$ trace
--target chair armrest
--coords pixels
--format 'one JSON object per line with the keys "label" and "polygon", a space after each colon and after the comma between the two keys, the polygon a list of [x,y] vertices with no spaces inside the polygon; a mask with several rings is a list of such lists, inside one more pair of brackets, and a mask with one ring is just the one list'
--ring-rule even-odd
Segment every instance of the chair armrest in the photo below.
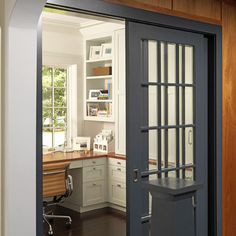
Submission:
{"label": "chair armrest", "polygon": [[67,179],[66,180],[66,192],[65,197],[67,197],[71,196],[71,195],[73,191],[73,179],[71,175],[68,175]]}

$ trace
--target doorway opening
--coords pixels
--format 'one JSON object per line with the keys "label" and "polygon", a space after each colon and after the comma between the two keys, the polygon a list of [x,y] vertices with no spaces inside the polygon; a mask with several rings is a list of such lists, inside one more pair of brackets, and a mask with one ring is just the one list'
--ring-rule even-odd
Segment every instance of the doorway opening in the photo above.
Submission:
{"label": "doorway opening", "polygon": [[[77,11],[74,9],[81,9],[86,12],[91,12],[93,13],[99,11],[98,14],[103,14],[108,15],[114,17],[123,17],[126,21],[126,33],[129,32],[126,39],[126,51],[133,47],[130,37],[134,32],[132,28],[132,23],[136,22],[141,22],[140,26],[145,24],[144,30],[150,32],[150,38],[146,38],[146,34],[142,43],[139,42],[139,47],[140,45],[144,46],[142,53],[145,53],[140,56],[140,51],[136,49],[136,52],[130,53],[131,51],[127,53],[126,59],[128,58],[129,60],[126,65],[127,66],[125,75],[130,79],[130,75],[134,80],[134,74],[132,74],[131,66],[132,65],[133,72],[141,68],[146,70],[148,66],[152,67],[152,65],[146,65],[145,69],[142,64],[141,67],[134,66],[132,61],[135,58],[139,60],[146,53],[152,52],[152,48],[157,48],[154,44],[158,44],[158,40],[160,40],[161,45],[163,40],[161,40],[152,34],[157,28],[154,27],[161,27],[158,29],[161,31],[166,31],[168,36],[168,30],[171,31],[169,35],[173,35],[175,29],[186,33],[192,33],[196,35],[198,34],[209,41],[205,44],[209,46],[205,51],[208,51],[208,68],[209,73],[208,75],[209,87],[208,96],[212,97],[208,100],[210,109],[212,109],[212,114],[214,114],[214,117],[208,115],[208,122],[211,122],[212,126],[208,127],[209,133],[208,140],[206,141],[209,146],[208,153],[210,157],[214,156],[213,157],[211,162],[209,157],[208,173],[208,184],[210,192],[209,197],[211,204],[208,205],[209,209],[208,214],[208,219],[210,224],[209,229],[209,235],[215,235],[216,231],[220,236],[220,226],[216,225],[217,219],[221,218],[220,204],[221,200],[220,196],[221,192],[221,173],[220,169],[221,157],[221,147],[220,143],[221,138],[220,134],[221,120],[221,104],[220,100],[221,94],[221,79],[219,66],[221,62],[221,58],[215,57],[221,55],[220,45],[221,41],[219,29],[216,27],[212,27],[208,25],[203,24],[194,22],[194,23],[180,19],[172,17],[168,17],[152,13],[145,13],[145,17],[142,11],[120,7],[111,6],[111,4],[101,3],[101,8],[97,9],[92,5],[90,1],[87,3],[80,1],[81,5],[79,5],[72,1],[73,2],[67,3],[71,6],[67,7],[63,6],[63,1],[60,1],[59,5],[55,5],[56,9],[63,9]],[[128,151],[129,155],[127,155],[131,158],[127,161],[128,167],[127,167],[128,171],[126,171],[128,175],[126,179],[128,187],[124,186],[127,190],[128,196],[129,196],[128,203],[128,217],[129,215],[128,224],[128,235],[144,235],[148,232],[149,224],[145,223],[150,222],[150,218],[148,202],[148,195],[146,192],[144,197],[145,203],[145,215],[142,215],[141,210],[141,205],[142,199],[140,199],[141,193],[134,196],[135,182],[138,187],[140,193],[141,185],[140,180],[144,179],[148,180],[149,176],[162,175],[167,175],[159,172],[156,167],[152,169],[148,169],[151,167],[146,165],[146,169],[143,168],[143,164],[142,159],[139,164],[132,162],[135,160],[134,155],[130,155],[131,153],[135,154],[135,143],[134,141],[136,137],[133,133],[132,137],[132,130],[129,126],[129,132],[126,137],[128,137],[126,150]],[[87,57],[86,62],[87,64],[94,63],[101,63],[98,58],[91,61],[89,58],[90,57],[90,46],[94,47],[92,51],[94,50],[94,53],[91,52],[91,54],[95,56],[101,54],[101,47],[104,43],[106,50],[111,51],[107,47],[110,42],[107,36],[98,44],[93,45],[95,40],[90,40],[89,46],[89,54],[85,53]],[[98,105],[87,106],[87,105],[83,107],[83,111],[86,111],[86,116],[92,116],[87,118],[91,119],[94,123],[98,115],[101,116],[108,115],[108,110],[112,111],[112,109],[102,107],[100,109]],[[45,65],[46,72],[50,70],[52,74],[56,74],[56,70],[60,71],[67,75],[67,78],[73,77],[74,72],[78,73],[78,66],[76,69],[76,64],[72,63],[71,65],[69,62],[69,67],[67,67],[67,71],[65,73],[65,68],[52,65],[48,64],[50,65]],[[86,86],[82,90],[86,92],[88,97],[83,100],[87,103],[103,103],[104,99],[98,102],[93,102],[95,98],[99,100],[98,97],[102,90],[109,90],[107,85],[106,89],[101,88],[97,89],[92,89],[88,89],[86,81]],[[151,84],[153,82],[147,81],[142,81],[143,83],[139,84],[142,88],[152,86],[161,86],[190,87],[194,87],[196,84],[189,84],[183,83],[182,85],[177,83],[170,85],[167,79],[162,85],[162,82],[155,82]],[[164,125],[165,127],[159,125],[151,127],[147,126],[145,122],[146,126],[138,127],[134,128],[140,129],[141,127],[143,133],[147,132],[152,133],[153,130],[160,129],[169,130],[167,129],[180,128],[182,129],[187,128],[195,128],[193,123],[190,127],[184,127],[185,123],[180,127],[169,127],[169,124]],[[65,119],[65,112],[58,115],[57,119],[52,119],[51,123],[55,122],[57,125],[61,125],[60,128],[60,132],[62,129],[68,127],[64,124],[71,119],[71,116]],[[140,98],[137,96],[130,95],[131,91],[136,91],[134,90],[139,88],[137,87],[134,88],[131,82],[128,85],[128,93],[126,95],[130,96],[128,99],[129,101],[125,103],[131,105],[130,99]],[[82,139],[82,146],[80,138],[88,138],[86,137],[79,137],[78,141],[75,142],[78,148],[82,148],[80,147],[83,146],[83,148],[88,147],[88,139]],[[126,118],[131,122],[135,121],[137,117],[131,116],[130,116],[133,110],[133,107],[129,106],[129,109],[126,109]],[[67,153],[70,153],[72,144],[74,144],[75,139],[67,139],[65,145]],[[187,132],[188,136],[184,138],[189,142],[189,146],[194,143],[193,132],[194,131]],[[94,75],[89,73],[93,71],[90,64],[88,67],[89,74],[86,79],[87,80],[91,80],[95,79],[94,76],[101,76],[99,75]],[[50,138],[52,144],[55,143],[56,138],[52,136],[55,135],[55,130],[51,130]],[[176,169],[177,166],[175,165],[172,171],[176,172],[176,174],[183,173],[182,169]],[[81,168],[80,164],[73,166],[73,163],[70,171],[72,175],[73,169],[77,169]],[[166,47],[164,43],[164,48],[173,47],[171,46],[173,36],[168,42]],[[185,169],[189,167],[193,169],[196,167],[194,163],[187,163],[191,166],[184,166]],[[134,212],[131,212],[131,208],[139,211],[136,218],[131,216],[135,216]],[[183,46],[183,42],[177,42],[178,48],[182,50]],[[141,102],[147,102],[147,98],[150,98],[150,103],[152,103],[151,97],[145,96]],[[145,233],[139,230],[141,228],[139,224],[145,225]],[[45,132],[49,133],[48,132],[48,128],[50,128],[50,122],[44,122],[47,126]],[[54,7],[54,4],[58,1],[48,1],[53,3],[50,3],[47,5]],[[165,161],[165,167],[169,168],[168,157]],[[143,45],[143,41],[145,42],[145,38],[149,46],[145,48],[145,43]],[[156,136],[154,134],[155,138],[150,139],[149,145],[155,140]],[[171,97],[170,100],[172,99],[175,92],[171,91],[170,94]],[[142,144],[146,144],[145,148],[148,148],[147,139]],[[213,214],[211,214],[217,210],[217,217]],[[149,27],[147,26],[153,27],[150,31],[147,30]],[[138,116],[143,114],[133,112]],[[102,67],[111,67],[108,63],[107,65]],[[109,158],[114,158],[114,156],[109,155],[108,159]],[[137,74],[136,79],[139,78],[140,74]],[[45,152],[47,152],[49,148],[45,148]],[[64,132],[63,135],[68,135],[68,133]],[[195,177],[191,174],[190,179]],[[211,77],[213,84],[209,81]],[[188,149],[187,152],[191,152],[193,151]],[[55,151],[60,151],[60,147]],[[136,154],[140,155],[140,153],[136,151]],[[159,167],[163,165],[159,162]],[[218,94],[217,99],[214,95]],[[134,107],[137,109],[137,103]],[[166,170],[167,172],[171,172],[171,170]],[[116,186],[122,188],[122,185]],[[125,168],[126,166],[122,166],[122,162],[120,165]],[[115,192],[120,195],[120,190],[119,192]],[[111,117],[114,113],[110,113]],[[101,122],[109,122],[104,120]],[[101,69],[101,66],[96,67]],[[162,139],[166,141],[169,138],[165,139]],[[86,74],[87,72],[87,65],[86,67]],[[72,71],[70,72],[68,76],[68,71]],[[190,106],[188,103],[186,107]],[[211,168],[215,169],[213,172]],[[186,178],[186,171],[184,175]],[[74,13],[68,13],[73,15]],[[190,46],[187,43],[186,46]],[[205,62],[207,65],[207,59]],[[109,71],[111,69],[105,69]],[[166,100],[168,101],[168,95]],[[170,108],[171,106],[174,104],[170,104]],[[129,114],[127,116],[127,110]],[[130,117],[134,118],[130,120]],[[87,121],[91,122],[91,120],[87,120]],[[85,167],[91,167],[90,165]],[[118,170],[122,172],[122,169]],[[137,231],[137,234],[133,233]],[[218,52],[216,55],[216,50]],[[147,157],[151,159],[150,156]],[[79,179],[75,177],[74,179]],[[94,187],[97,185],[95,183]],[[99,145],[96,147],[99,148]],[[55,158],[58,160],[58,157]],[[129,27],[127,30],[127,26]],[[167,53],[163,53],[166,55]],[[56,147],[52,147],[53,149]],[[194,173],[193,171],[190,173]],[[83,178],[79,178],[80,180]],[[147,114],[148,112],[144,113]]]}
{"label": "doorway opening", "polygon": [[[52,233],[56,235],[78,235],[82,236],[97,235],[108,235],[126,236],[126,138],[125,67],[125,21],[80,13],[45,8],[42,14],[42,137],[43,159],[43,195],[45,212],[44,225],[44,235]],[[60,190],[60,185],[53,180],[53,174],[60,172],[57,168],[65,163],[69,164],[67,172],[73,182],[73,190],[71,190],[70,196],[56,195],[57,189]],[[72,223],[66,219],[54,219],[52,214],[71,217]],[[51,224],[49,220],[53,220],[55,224]],[[50,174],[52,179],[47,179]],[[64,226],[70,226],[67,230]],[[54,178],[59,178],[56,174]]]}

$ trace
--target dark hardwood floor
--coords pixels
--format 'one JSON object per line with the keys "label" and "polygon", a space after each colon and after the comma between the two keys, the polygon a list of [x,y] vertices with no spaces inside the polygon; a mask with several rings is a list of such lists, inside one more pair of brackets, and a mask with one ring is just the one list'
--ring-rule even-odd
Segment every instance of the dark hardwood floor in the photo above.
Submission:
{"label": "dark hardwood floor", "polygon": [[[87,213],[79,214],[79,213],[66,208],[61,207],[57,207],[53,214],[58,214],[67,215],[71,216],[73,222],[72,223],[71,229],[66,229],[65,222],[64,220],[58,219],[54,220],[53,225],[54,236],[126,236],[126,220],[125,216],[115,211],[108,208],[95,211]],[[48,227],[46,223],[44,223],[44,236],[47,236]]]}

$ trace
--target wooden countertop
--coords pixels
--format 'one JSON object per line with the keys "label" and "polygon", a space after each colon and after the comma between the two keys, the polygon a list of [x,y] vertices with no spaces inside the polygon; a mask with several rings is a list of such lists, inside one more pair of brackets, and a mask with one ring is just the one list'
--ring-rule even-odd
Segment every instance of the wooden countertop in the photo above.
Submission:
{"label": "wooden countertop", "polygon": [[126,160],[126,156],[120,155],[118,155],[114,153],[102,154],[104,153],[94,153],[93,151],[85,152],[79,152],[75,151],[73,152],[54,152],[46,154],[43,155],[43,163],[51,163],[68,161],[70,162],[80,160],[84,160],[93,158],[105,158],[103,157],[110,158],[108,157],[113,158],[119,159]]}

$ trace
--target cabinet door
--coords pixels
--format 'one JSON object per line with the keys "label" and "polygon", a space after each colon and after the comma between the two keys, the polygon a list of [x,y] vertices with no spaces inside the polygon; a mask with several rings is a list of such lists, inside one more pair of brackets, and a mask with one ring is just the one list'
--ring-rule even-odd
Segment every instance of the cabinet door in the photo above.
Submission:
{"label": "cabinet door", "polygon": [[126,173],[126,169],[123,167],[115,166],[111,166],[110,164],[109,169],[109,180],[115,180],[123,182],[125,182]]}
{"label": "cabinet door", "polygon": [[103,165],[99,165],[101,166],[97,166],[85,167],[83,169],[83,182],[87,182],[95,180],[95,181],[97,180],[101,180],[105,179],[105,166]]}
{"label": "cabinet door", "polygon": [[83,186],[83,206],[87,206],[95,204],[97,204],[105,202],[105,191],[106,193],[105,185],[105,181],[91,181],[93,182],[84,183]]}
{"label": "cabinet door", "polygon": [[125,88],[126,90],[125,81],[126,74],[125,71],[126,71],[125,66],[125,29],[123,29],[115,31],[115,74],[116,92],[115,90],[116,96],[116,109],[115,116],[116,120],[115,135],[116,144],[115,145],[115,150],[117,154],[120,154],[125,155],[126,153],[126,99]]}
{"label": "cabinet door", "polygon": [[109,184],[109,202],[110,202],[117,205],[125,207],[126,205],[126,185],[123,183],[116,181],[111,181]]}

